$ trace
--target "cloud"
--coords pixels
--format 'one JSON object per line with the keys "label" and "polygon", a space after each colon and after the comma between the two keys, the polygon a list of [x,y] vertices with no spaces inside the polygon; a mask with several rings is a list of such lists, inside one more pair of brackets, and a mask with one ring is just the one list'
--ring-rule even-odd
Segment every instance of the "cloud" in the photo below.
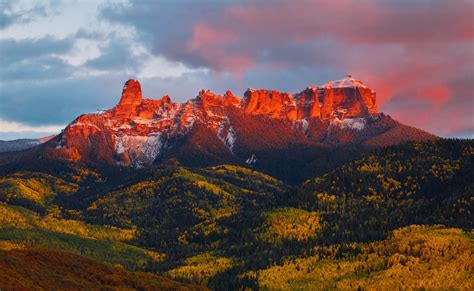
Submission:
{"label": "cloud", "polygon": [[26,125],[21,123],[9,121],[1,119],[0,120],[0,133],[26,132],[43,133],[51,133],[55,132],[58,133],[66,126],[62,125],[44,125],[34,126]]}
{"label": "cloud", "polygon": [[25,1],[21,2],[21,1],[12,2],[14,1],[0,1],[0,29],[5,28],[16,23],[28,23],[40,18],[48,17],[55,13],[53,3],[42,2],[38,1],[33,2]]}
{"label": "cloud", "polygon": [[61,132],[65,125],[38,125],[34,126],[28,125],[22,123],[16,122],[0,119],[0,140],[10,140],[22,138],[39,138],[57,134]]}
{"label": "cloud", "polygon": [[118,2],[91,1],[23,2],[0,2],[0,118],[30,126],[67,123],[79,114],[113,106],[119,98],[121,85],[129,78],[140,78],[145,96],[156,98],[168,94],[178,102],[194,97],[199,89],[208,88],[221,93],[228,89],[240,96],[248,86],[297,92],[309,85],[317,85],[350,73],[375,90],[382,110],[405,122],[442,135],[462,134],[473,131],[472,105],[474,54],[472,19],[473,2],[469,0],[449,1],[342,0],[338,1],[320,0],[229,1],[195,0],[166,1],[131,1]]}
{"label": "cloud", "polygon": [[[456,4],[437,1],[401,5],[394,1],[379,1],[371,0],[353,1],[349,0],[333,1],[324,0],[316,1],[270,1],[235,3],[227,2],[221,5],[201,5],[201,3],[182,5],[170,2],[162,3],[157,2],[153,3],[134,1],[129,5],[106,7],[100,12],[102,16],[112,21],[131,23],[144,35],[143,39],[148,40],[154,52],[162,53],[166,56],[192,65],[205,66],[218,70],[241,70],[240,66],[252,67],[260,55],[296,44],[309,44],[330,39],[335,39],[348,44],[356,43],[385,44],[404,44],[440,42],[455,40],[472,40],[473,34],[471,12],[473,8],[472,1],[460,1]],[[301,64],[296,60],[295,66]],[[277,63],[281,59],[274,59]]]}
{"label": "cloud", "polygon": [[[436,0],[432,1],[352,0],[331,1],[327,0],[308,1],[304,0],[288,1],[279,0],[275,1],[258,1],[225,2],[218,4],[171,3],[131,1],[125,5],[104,6],[100,13],[103,18],[116,23],[125,23],[133,25],[142,43],[150,48],[151,52],[192,67],[207,68],[212,72],[211,76],[230,74],[237,83],[245,82],[252,86],[266,86],[291,91],[304,80],[314,85],[328,81],[327,77],[338,78],[350,72],[377,91],[380,106],[389,113],[400,118],[402,122],[416,125],[439,134],[447,134],[472,128],[473,118],[466,121],[459,119],[449,126],[430,117],[451,114],[469,109],[472,115],[472,104],[456,87],[466,88],[473,82],[472,71],[474,64],[474,30],[472,26],[472,14],[474,2],[469,0],[449,1]],[[422,114],[428,115],[423,121],[419,121]],[[417,115],[415,108],[425,111]],[[454,85],[454,79],[460,80]]]}
{"label": "cloud", "polygon": [[74,66],[78,66],[82,65],[89,60],[96,58],[98,58],[101,54],[100,46],[102,42],[100,40],[92,38],[85,38],[79,37],[83,34],[77,32],[76,39],[73,46],[70,50],[66,52],[61,54],[57,54],[58,57],[67,63]]}
{"label": "cloud", "polygon": [[114,38],[107,43],[104,47],[100,48],[101,54],[96,58],[90,60],[85,63],[85,65],[99,70],[108,70],[127,69],[131,70],[134,69],[136,70],[139,65],[141,60],[139,58],[135,58],[132,52],[130,45],[127,40],[119,39]]}
{"label": "cloud", "polygon": [[73,39],[56,39],[52,37],[48,37],[40,39],[26,39],[22,40],[8,39],[4,39],[0,40],[0,65],[2,68],[0,71],[0,78],[1,82],[0,86],[5,86],[4,82],[13,81],[34,81],[55,79],[70,75],[72,71],[71,67],[56,55],[71,50],[73,43]]}
{"label": "cloud", "polygon": [[[98,109],[113,107],[119,99],[123,82],[129,79],[140,77],[159,92],[163,92],[160,87],[170,89],[166,94],[176,93],[181,99],[184,94],[195,94],[196,88],[182,86],[186,81],[191,83],[206,75],[206,71],[191,69],[181,63],[169,60],[152,54],[141,44],[135,40],[133,34],[117,33],[117,28],[91,30],[88,26],[76,31],[71,30],[69,35],[56,34],[46,35],[41,34],[35,38],[31,38],[29,34],[19,34],[14,37],[0,38],[0,110],[0,119],[25,125],[30,127],[60,124],[67,124],[80,114],[94,112]],[[12,24],[9,29],[13,31],[18,30],[18,24]],[[150,96],[161,98],[155,91]],[[98,26],[103,28],[108,25]],[[170,84],[174,84],[174,88]]]}
{"label": "cloud", "polygon": [[467,136],[466,132],[474,133],[474,121],[472,117],[474,109],[474,101],[472,98],[472,92],[474,92],[474,69],[470,69],[453,74],[443,82],[430,82],[416,86],[410,87],[391,98],[387,103],[383,105],[382,110],[390,113],[397,119],[410,121],[410,125],[430,130],[430,131],[443,136]]}
{"label": "cloud", "polygon": [[0,39],[0,61],[3,66],[7,66],[16,62],[34,58],[42,57],[54,54],[59,54],[67,52],[73,47],[73,39],[69,38],[63,39],[57,39],[48,35],[48,37],[37,39],[25,39],[21,40],[9,39]]}
{"label": "cloud", "polygon": [[[0,78],[2,82],[11,81],[41,81],[62,78],[71,74],[74,70],[63,61],[55,57],[46,56],[22,61],[5,67],[0,72]],[[2,88],[5,85],[1,85]]]}

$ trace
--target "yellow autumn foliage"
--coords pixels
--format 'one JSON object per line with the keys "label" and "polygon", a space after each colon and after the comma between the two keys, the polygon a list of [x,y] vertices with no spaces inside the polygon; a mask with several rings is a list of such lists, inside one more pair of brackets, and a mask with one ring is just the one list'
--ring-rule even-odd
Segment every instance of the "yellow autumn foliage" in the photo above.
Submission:
{"label": "yellow autumn foliage", "polygon": [[305,210],[287,207],[278,209],[264,213],[265,221],[262,227],[257,232],[261,240],[271,243],[276,243],[281,242],[284,240],[293,240],[301,242],[306,241],[309,239],[316,237],[317,231],[321,229],[321,226],[318,213],[305,211]]}
{"label": "yellow autumn foliage", "polygon": [[199,283],[200,284],[206,284],[209,278],[213,277],[217,274],[233,266],[233,261],[229,258],[216,256],[215,254],[211,253],[203,253],[186,259],[182,265],[178,267],[167,272],[167,275],[175,279],[186,280]]}
{"label": "yellow autumn foliage", "polygon": [[81,221],[54,217],[54,215],[49,215],[41,216],[32,211],[16,206],[10,206],[0,202],[0,229],[5,228],[17,228],[24,229],[39,228],[59,233],[75,235],[88,238],[107,240],[126,241],[133,239],[135,235],[135,229],[123,229],[112,226],[94,225],[85,223]]}
{"label": "yellow autumn foliage", "polygon": [[324,259],[320,260],[317,256],[292,260],[288,260],[285,264],[271,267],[258,272],[258,283],[261,288],[273,290],[313,290],[346,289],[381,290],[414,289],[461,289],[472,290],[474,286],[473,266],[474,242],[472,238],[472,233],[464,233],[461,229],[446,228],[442,226],[423,226],[413,225],[393,231],[391,236],[386,240],[369,244],[363,245],[363,252],[354,258],[335,260]]}

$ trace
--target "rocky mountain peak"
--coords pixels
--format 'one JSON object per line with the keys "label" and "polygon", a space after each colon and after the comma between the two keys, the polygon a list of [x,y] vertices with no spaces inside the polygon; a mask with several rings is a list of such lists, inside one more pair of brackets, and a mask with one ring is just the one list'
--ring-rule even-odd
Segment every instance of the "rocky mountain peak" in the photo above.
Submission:
{"label": "rocky mountain peak", "polygon": [[291,121],[295,121],[305,119],[329,119],[349,117],[362,117],[375,114],[377,113],[377,108],[375,92],[366,86],[361,81],[354,79],[350,74],[344,78],[339,80],[328,82],[320,86],[309,86],[303,91],[294,95],[273,90],[257,89],[250,88],[245,92],[242,104],[243,109],[247,113],[257,115],[265,115],[274,118],[285,119]]}
{"label": "rocky mountain peak", "polygon": [[323,88],[367,88],[363,83],[362,81],[357,80],[350,75],[346,75],[343,79],[327,82],[320,86]]}
{"label": "rocky mountain peak", "polygon": [[241,106],[241,99],[237,96],[236,96],[229,90],[228,89],[224,95],[224,105],[227,106],[232,106],[240,108]]}
{"label": "rocky mountain peak", "polygon": [[[334,134],[336,128],[356,128],[360,131],[364,129],[368,121],[377,114],[375,92],[350,76],[339,80],[326,83],[320,86],[310,86],[299,93],[293,94],[273,90],[249,88],[241,99],[230,91],[220,95],[208,90],[201,90],[195,98],[183,103],[174,102],[167,95],[159,99],[143,99],[140,83],[136,80],[129,80],[125,83],[119,103],[113,109],[97,114],[88,114],[80,116],[66,128],[57,146],[58,150],[67,152],[70,158],[140,166],[152,163],[157,157],[172,149],[177,144],[196,134],[196,130],[204,130],[216,139],[217,144],[221,144],[233,154],[242,146],[256,144],[265,148],[267,140],[260,140],[262,136],[272,135],[272,140],[268,145],[279,143],[282,147],[290,137],[298,136],[298,142],[319,142]],[[279,128],[281,134],[273,133],[275,128]],[[243,156],[252,154],[244,151]],[[356,120],[358,126],[351,126]],[[206,142],[200,140],[196,143]]]}
{"label": "rocky mountain peak", "polygon": [[163,103],[167,103],[167,104],[171,103],[171,99],[168,95],[164,95],[166,96],[163,96],[161,100]]}
{"label": "rocky mountain peak", "polygon": [[137,80],[131,79],[124,84],[120,101],[114,109],[114,117],[129,118],[136,115],[136,109],[142,102],[142,92],[140,83]]}

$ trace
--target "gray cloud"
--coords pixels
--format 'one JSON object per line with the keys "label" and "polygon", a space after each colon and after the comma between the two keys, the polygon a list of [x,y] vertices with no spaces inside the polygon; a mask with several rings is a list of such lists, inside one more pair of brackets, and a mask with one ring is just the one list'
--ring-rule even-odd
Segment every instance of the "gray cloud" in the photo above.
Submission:
{"label": "gray cloud", "polygon": [[[472,86],[473,34],[464,27],[473,20],[464,16],[473,2],[418,1],[364,0],[359,3],[343,0],[337,5],[330,1],[212,1],[183,0],[179,1],[133,1],[129,4],[107,3],[101,7],[98,18],[110,24],[131,25],[137,33],[126,37],[86,27],[63,39],[51,37],[18,40],[6,39],[0,41],[0,118],[31,124],[61,124],[69,122],[79,114],[112,107],[118,100],[123,82],[135,75],[148,59],[145,55],[135,55],[132,50],[134,44],[142,45],[155,55],[193,67],[210,68],[209,72],[198,71],[167,78],[148,78],[141,80],[144,96],[155,99],[168,94],[175,101],[184,101],[195,96],[202,87],[222,94],[227,88],[241,96],[247,87],[271,88],[294,93],[310,85],[316,85],[352,73],[378,92],[378,97],[382,102],[382,109],[407,123],[442,134],[471,132],[472,126]],[[100,48],[101,55],[78,66],[69,65],[56,55],[71,53],[78,38],[108,42]],[[0,29],[16,23],[23,23],[52,13],[51,5],[40,4],[20,15],[10,13],[12,2],[0,1]],[[435,84],[447,93],[442,96],[435,90],[429,90]],[[101,71],[98,76],[87,75],[92,71]]]}
{"label": "gray cloud", "polygon": [[192,27],[199,21],[205,19],[214,19],[226,8],[239,3],[251,2],[247,1],[230,0],[222,1],[205,0],[203,1],[185,0],[173,1],[132,1],[128,4],[120,4],[112,3],[102,6],[100,13],[100,18],[113,22],[121,24],[128,24],[137,28],[138,37],[153,53],[161,55],[199,67],[203,64],[196,59],[191,55],[183,55],[179,50],[183,45],[192,35]]}
{"label": "gray cloud", "polygon": [[58,12],[56,8],[59,3],[58,1],[42,2],[30,2],[34,5],[32,7],[26,8],[19,10],[14,10],[15,1],[2,0],[4,1],[0,1],[0,30],[16,23],[27,23],[35,20],[35,19],[47,17],[53,15]]}
{"label": "gray cloud", "polygon": [[[338,3],[327,1],[298,1],[219,1],[154,1],[150,2],[134,1],[125,5],[111,5],[102,7],[101,17],[113,22],[131,24],[136,28],[142,41],[148,45],[154,53],[197,67],[205,66],[220,71],[232,71],[238,62],[247,61],[246,70],[264,56],[268,61],[281,62],[281,51],[292,45],[292,55],[300,57],[284,60],[296,66],[307,64],[307,58],[315,58],[308,53],[311,46],[314,54],[328,52],[324,45],[331,38],[338,40],[347,52],[352,45],[368,43],[375,46],[383,44],[412,44],[435,43],[465,39],[472,39],[472,1],[460,1],[455,4],[439,0],[435,1],[399,2],[391,0],[342,1]],[[336,54],[325,54],[334,58]]]}
{"label": "gray cloud", "polygon": [[9,39],[4,39],[0,40],[0,63],[3,67],[18,62],[30,59],[38,58],[55,54],[61,54],[70,51],[74,43],[73,38],[58,39],[49,36],[38,39],[25,39],[21,40]]}
{"label": "gray cloud", "polygon": [[0,78],[2,82],[15,81],[44,81],[61,79],[70,75],[74,72],[74,68],[57,57],[48,56],[36,57],[38,58],[29,59],[7,65],[0,70]]}
{"label": "gray cloud", "polygon": [[[472,128],[472,101],[466,99],[474,76],[468,72],[473,65],[472,1],[402,1],[389,0],[337,1],[278,1],[248,1],[215,3],[187,2],[152,2],[131,1],[130,5],[104,6],[101,12],[102,17],[112,22],[127,23],[136,28],[142,42],[150,47],[152,52],[194,67],[208,67],[220,76],[231,73],[229,84],[240,91],[245,85],[274,88],[292,92],[310,84],[317,84],[350,73],[361,79],[378,92],[380,107],[403,121],[443,135]],[[448,120],[450,115],[458,117],[449,125],[438,120],[439,115]],[[214,80],[214,86],[219,88],[219,80]]]}
{"label": "gray cloud", "polygon": [[[52,37],[46,37],[39,39],[26,39],[22,40],[6,39],[0,40],[0,65],[2,68],[0,71],[0,79],[2,83],[10,81],[29,81],[52,80],[69,76],[73,72],[73,68],[55,55],[65,53],[71,50],[73,45],[73,39],[69,38],[63,39],[56,39]],[[5,95],[2,91],[0,95]]]}
{"label": "gray cloud", "polygon": [[100,70],[122,70],[127,69],[129,70],[134,69],[136,70],[143,61],[139,56],[134,56],[128,40],[120,39],[116,38],[112,38],[109,43],[106,47],[101,49],[101,55],[97,58],[88,61],[85,65],[92,68]]}

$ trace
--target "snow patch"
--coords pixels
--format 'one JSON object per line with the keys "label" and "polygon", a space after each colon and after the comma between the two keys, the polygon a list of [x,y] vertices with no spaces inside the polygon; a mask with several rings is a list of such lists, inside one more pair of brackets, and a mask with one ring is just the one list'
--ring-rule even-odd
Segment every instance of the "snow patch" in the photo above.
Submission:
{"label": "snow patch", "polygon": [[124,135],[116,137],[116,142],[115,147],[118,154],[128,152],[130,158],[133,166],[139,167],[150,164],[154,161],[161,151],[163,146],[163,141],[161,133],[154,133],[151,135],[146,136],[134,135]]}
{"label": "snow patch", "polygon": [[303,132],[304,133],[306,134],[307,131],[309,126],[309,121],[306,119],[300,119],[295,122],[296,127],[300,128]]}
{"label": "snow patch", "polygon": [[97,129],[98,131],[102,130],[100,128],[93,124],[89,123],[76,122],[78,123],[74,123],[70,125],[70,128],[81,127],[91,127]]}
{"label": "snow patch", "polygon": [[251,165],[255,165],[257,163],[257,159],[256,155],[252,153],[250,157],[245,161],[247,163],[245,164]]}
{"label": "snow patch", "polygon": [[67,144],[66,143],[64,140],[60,140],[57,144],[55,148],[58,149],[65,148]]}
{"label": "snow patch", "polygon": [[231,124],[230,127],[229,127],[225,141],[226,146],[230,149],[231,152],[233,152],[236,140],[237,140],[236,133]]}
{"label": "snow patch", "polygon": [[360,81],[355,79],[350,75],[349,75],[344,78],[339,80],[328,82],[322,85],[321,87],[326,88],[356,88],[354,87],[363,88],[368,88]]}
{"label": "snow patch", "polygon": [[133,119],[133,122],[136,124],[145,125],[149,126],[153,124],[155,120],[156,119],[149,119],[139,118],[137,117]]}
{"label": "snow patch", "polygon": [[[225,121],[224,121],[220,123],[218,128],[217,129],[217,136],[220,141],[232,152],[233,152],[236,140],[237,140],[236,132],[235,130],[230,123],[230,121],[228,117],[226,117]],[[226,124],[229,124],[229,128],[227,129],[227,133],[224,138],[223,136],[223,132],[225,128]]]}
{"label": "snow patch", "polygon": [[331,121],[331,126],[337,126],[341,128],[342,129],[349,129],[356,130],[360,131],[364,129],[366,125],[366,120],[363,118],[346,118],[342,120],[335,118],[335,119]]}
{"label": "snow patch", "polygon": [[190,130],[193,126],[195,122],[196,119],[195,116],[191,116],[185,119],[186,124],[185,126],[186,130]]}
{"label": "snow patch", "polygon": [[125,152],[125,148],[123,144],[122,137],[119,137],[116,142],[116,150],[117,154],[121,154]]}

